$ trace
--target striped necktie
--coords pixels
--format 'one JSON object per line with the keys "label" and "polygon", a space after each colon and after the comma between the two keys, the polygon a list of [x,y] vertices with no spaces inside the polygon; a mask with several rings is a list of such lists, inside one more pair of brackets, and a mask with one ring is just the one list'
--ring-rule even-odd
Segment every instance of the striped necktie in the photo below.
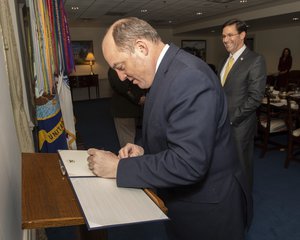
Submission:
{"label": "striped necktie", "polygon": [[222,86],[224,86],[226,79],[231,68],[234,62],[234,60],[233,56],[230,56],[230,57],[227,64],[223,77],[221,82]]}

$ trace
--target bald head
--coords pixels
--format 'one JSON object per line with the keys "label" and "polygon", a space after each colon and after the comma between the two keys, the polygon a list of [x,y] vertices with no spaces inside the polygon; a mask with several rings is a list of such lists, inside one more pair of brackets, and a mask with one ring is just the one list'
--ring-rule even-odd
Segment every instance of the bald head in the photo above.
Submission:
{"label": "bald head", "polygon": [[112,24],[105,35],[102,42],[102,49],[104,57],[110,66],[116,70],[121,80],[128,79],[139,85],[140,88],[147,88],[151,85],[155,75],[157,59],[158,59],[161,52],[165,45],[162,41],[156,30],[149,24],[143,20],[133,17],[121,19]]}
{"label": "bald head", "polygon": [[112,40],[119,51],[133,52],[134,50],[135,43],[137,39],[145,39],[149,41],[154,43],[158,43],[161,39],[156,30],[149,24],[145,21],[134,17],[129,17],[131,18],[126,18],[118,20],[114,23],[111,26],[108,30],[103,40],[103,45],[107,39]]}

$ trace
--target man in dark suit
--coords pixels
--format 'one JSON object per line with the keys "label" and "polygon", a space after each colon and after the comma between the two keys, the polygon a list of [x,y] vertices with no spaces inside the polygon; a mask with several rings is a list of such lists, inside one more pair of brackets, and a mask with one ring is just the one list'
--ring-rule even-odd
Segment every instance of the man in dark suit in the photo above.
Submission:
{"label": "man in dark suit", "polygon": [[[264,95],[266,79],[266,65],[263,57],[247,48],[245,44],[247,29],[246,23],[237,19],[233,19],[226,22],[222,28],[222,37],[224,46],[229,54],[228,58],[224,59],[219,68],[219,76],[227,98],[230,122],[238,151],[239,159],[247,175],[250,188],[252,188],[253,178],[253,161],[254,139],[256,131],[256,109],[259,106]],[[232,62],[232,66],[230,70],[226,69],[231,60]]]}
{"label": "man in dark suit", "polygon": [[93,149],[88,150],[89,155],[88,160],[90,168],[96,175],[107,178],[116,178],[118,187],[154,188],[166,204],[170,220],[166,224],[168,236],[172,239],[188,239],[239,240],[244,239],[245,225],[250,223],[252,212],[252,202],[244,175],[240,168],[231,134],[225,97],[216,74],[199,58],[190,54],[174,45],[163,43],[157,32],[146,22],[137,18],[127,18],[116,21],[108,30],[102,42],[102,48],[104,56],[109,65],[115,69],[121,80],[129,79],[141,88],[149,89],[144,108],[143,133],[143,145],[128,144],[119,151],[119,157],[110,152]]}
{"label": "man in dark suit", "polygon": [[118,75],[114,69],[109,68],[108,73],[108,78],[110,85],[113,90],[111,101],[111,113],[114,118],[114,122],[120,146],[123,147],[127,143],[135,143],[137,125],[140,125],[142,120],[142,114],[146,91],[140,88],[127,79],[121,82]]}

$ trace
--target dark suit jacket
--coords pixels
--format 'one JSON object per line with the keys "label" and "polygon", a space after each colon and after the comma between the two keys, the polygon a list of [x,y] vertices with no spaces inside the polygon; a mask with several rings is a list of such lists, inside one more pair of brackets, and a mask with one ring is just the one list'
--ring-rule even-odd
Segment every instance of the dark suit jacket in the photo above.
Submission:
{"label": "dark suit jacket", "polygon": [[[232,129],[236,144],[240,161],[247,175],[249,185],[252,189],[253,179],[253,157],[254,139],[256,132],[257,121],[256,116],[256,110],[259,106],[264,95],[266,80],[266,67],[264,59],[262,56],[246,48],[240,56],[235,62],[230,71],[223,87],[227,98],[230,121],[232,125]],[[226,61],[225,58],[219,68],[219,74]]]}
{"label": "dark suit jacket", "polygon": [[[251,213],[251,200],[245,186],[245,179],[240,175],[239,166],[231,136],[225,97],[218,79],[216,75],[207,64],[198,58],[171,44],[158,69],[152,85],[148,94],[144,109],[143,134],[143,146],[146,152],[143,156],[120,160],[117,173],[117,186],[143,188],[148,187],[157,189],[159,195],[163,198],[168,208],[168,202],[175,199],[193,203],[219,203],[228,192],[234,181],[238,181],[243,187],[248,200]],[[201,216],[201,221],[205,222],[207,217]]]}
{"label": "dark suit jacket", "polygon": [[[233,126],[239,126],[242,122],[248,120],[246,119],[252,118],[252,121],[248,123],[253,127],[256,123],[255,112],[257,108],[261,103],[261,101],[264,95],[266,80],[266,67],[264,59],[262,56],[246,48],[239,58],[236,61],[232,67],[227,77],[225,84],[223,88],[227,97],[230,121]],[[227,58],[223,60],[223,61],[218,70],[219,75],[225,63]]]}
{"label": "dark suit jacket", "polygon": [[111,112],[113,117],[126,118],[137,118],[142,117],[142,111],[143,109],[141,105],[139,105],[140,98],[146,94],[146,91],[141,89],[136,85],[135,85],[130,81],[128,79],[123,81],[120,80],[116,71],[109,67],[108,74],[108,79],[111,86],[113,90],[111,101]]}

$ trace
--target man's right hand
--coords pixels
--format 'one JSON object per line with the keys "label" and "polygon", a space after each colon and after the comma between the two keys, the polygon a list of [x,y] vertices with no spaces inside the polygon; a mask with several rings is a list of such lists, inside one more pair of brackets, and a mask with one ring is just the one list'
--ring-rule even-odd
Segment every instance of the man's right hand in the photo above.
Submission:
{"label": "man's right hand", "polygon": [[144,153],[144,149],[141,147],[137,145],[129,143],[127,143],[124,147],[119,150],[119,154],[118,157],[121,158],[126,158],[131,157],[142,156]]}

